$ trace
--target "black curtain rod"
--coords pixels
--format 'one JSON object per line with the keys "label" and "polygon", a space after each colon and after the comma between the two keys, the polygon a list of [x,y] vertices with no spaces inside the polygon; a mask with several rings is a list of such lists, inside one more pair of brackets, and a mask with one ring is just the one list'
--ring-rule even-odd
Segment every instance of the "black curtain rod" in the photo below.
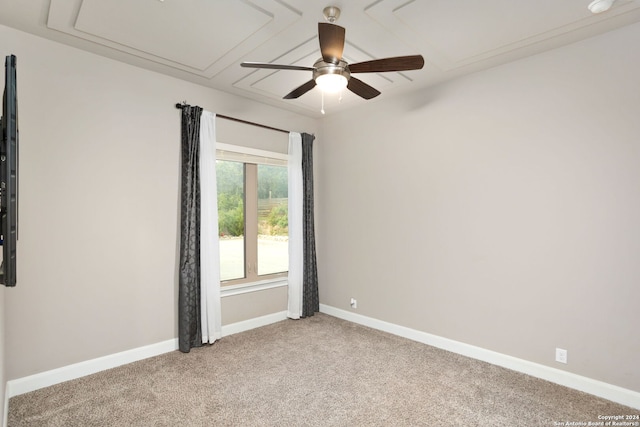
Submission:
{"label": "black curtain rod", "polygon": [[[266,129],[275,131],[289,134],[290,131],[285,130],[253,122],[224,115],[216,113],[216,117],[246,124]],[[175,106],[177,109],[181,109],[185,106],[189,105],[185,103],[176,103]]]}

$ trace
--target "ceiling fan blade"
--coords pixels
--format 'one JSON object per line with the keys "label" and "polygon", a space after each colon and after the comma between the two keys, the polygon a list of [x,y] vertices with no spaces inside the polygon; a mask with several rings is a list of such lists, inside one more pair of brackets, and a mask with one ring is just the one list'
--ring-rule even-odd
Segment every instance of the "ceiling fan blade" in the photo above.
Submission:
{"label": "ceiling fan blade", "polygon": [[345,28],[329,23],[318,23],[318,34],[321,53],[324,61],[328,63],[337,64],[342,58],[345,40]]}
{"label": "ceiling fan blade", "polygon": [[371,99],[381,94],[381,92],[360,80],[352,76],[348,80],[347,88],[354,93],[365,99]]}
{"label": "ceiling fan blade", "polygon": [[251,68],[269,69],[286,70],[294,70],[309,71],[313,71],[314,69],[310,67],[297,66],[289,65],[285,65],[268,63],[252,62],[242,62],[240,67]]}
{"label": "ceiling fan blade", "polygon": [[292,91],[288,94],[283,97],[283,99],[295,99],[299,97],[312,89],[316,86],[316,82],[312,79]]}
{"label": "ceiling fan blade", "polygon": [[349,69],[351,73],[389,72],[392,71],[404,71],[421,69],[424,65],[424,58],[420,55],[415,55],[411,56],[407,56],[393,57],[361,62],[349,65]]}

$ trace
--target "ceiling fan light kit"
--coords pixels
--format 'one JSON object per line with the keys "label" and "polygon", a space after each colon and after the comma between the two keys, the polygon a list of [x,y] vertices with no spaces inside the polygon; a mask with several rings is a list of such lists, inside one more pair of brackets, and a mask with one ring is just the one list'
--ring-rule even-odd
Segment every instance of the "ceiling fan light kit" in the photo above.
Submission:
{"label": "ceiling fan light kit", "polygon": [[345,28],[334,24],[340,15],[340,9],[334,6],[328,6],[323,11],[327,23],[318,22],[318,38],[322,57],[314,63],[313,67],[305,67],[292,65],[252,62],[242,62],[241,67],[284,70],[312,71],[312,79],[285,95],[283,99],[295,99],[318,86],[323,93],[336,93],[345,88],[366,100],[379,96],[380,92],[366,83],[352,76],[355,73],[374,73],[416,70],[421,69],[424,65],[424,58],[420,55],[393,57],[361,62],[349,65],[342,57],[345,43]]}
{"label": "ceiling fan light kit", "polygon": [[336,93],[347,87],[350,76],[348,65],[345,61],[341,60],[336,64],[327,63],[321,58],[314,64],[313,79],[321,90],[326,93]]}
{"label": "ceiling fan light kit", "polygon": [[343,89],[347,87],[348,82],[347,78],[339,74],[325,74],[318,76],[315,80],[316,84],[323,92],[328,93],[338,93]]}

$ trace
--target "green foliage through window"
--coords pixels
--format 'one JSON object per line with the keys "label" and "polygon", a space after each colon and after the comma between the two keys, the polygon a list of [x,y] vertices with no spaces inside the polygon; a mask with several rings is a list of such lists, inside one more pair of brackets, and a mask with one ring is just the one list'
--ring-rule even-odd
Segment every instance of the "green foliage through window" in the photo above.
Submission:
{"label": "green foliage through window", "polygon": [[219,236],[244,236],[244,165],[238,162],[224,161],[216,161],[216,170],[218,193]]}
{"label": "green foliage through window", "polygon": [[219,236],[240,236],[244,235],[244,204],[241,195],[231,195],[222,193],[218,195]]}
{"label": "green foliage through window", "polygon": [[269,234],[276,235],[288,235],[288,207],[285,203],[272,208],[267,217],[267,222],[271,228]]}

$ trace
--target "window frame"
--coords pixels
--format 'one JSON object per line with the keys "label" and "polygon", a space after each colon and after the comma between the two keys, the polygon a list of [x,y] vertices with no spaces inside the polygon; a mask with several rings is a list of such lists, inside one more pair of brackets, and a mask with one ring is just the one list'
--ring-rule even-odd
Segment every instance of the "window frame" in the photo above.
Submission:
{"label": "window frame", "polygon": [[[244,165],[248,164],[264,164],[282,166],[286,166],[289,158],[288,154],[217,142],[216,145],[216,160],[243,162]],[[251,277],[247,274],[248,264],[250,261],[245,258],[244,262],[245,266],[245,276],[244,278],[221,281],[221,296],[227,296],[236,295],[249,292],[259,291],[288,285],[288,271],[261,276],[257,276],[257,272]],[[247,244],[247,214],[245,213],[245,245]],[[245,200],[245,211],[250,203]],[[248,250],[245,246],[245,257]],[[263,160],[259,163],[256,163],[259,159]],[[245,197],[246,199],[247,193],[245,188]],[[246,185],[246,175],[245,177],[245,187]]]}

